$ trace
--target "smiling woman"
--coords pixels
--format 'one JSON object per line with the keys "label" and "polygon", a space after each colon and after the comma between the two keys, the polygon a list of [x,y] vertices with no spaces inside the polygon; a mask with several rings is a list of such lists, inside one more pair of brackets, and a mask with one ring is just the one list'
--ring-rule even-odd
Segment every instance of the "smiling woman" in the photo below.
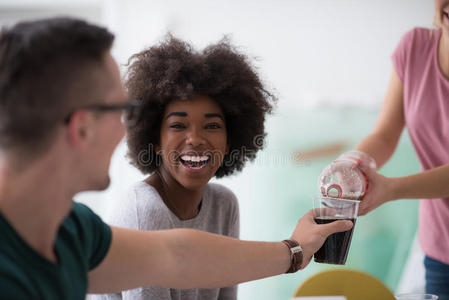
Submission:
{"label": "smiling woman", "polygon": [[[194,51],[188,44],[170,36],[159,45],[149,48],[131,57],[127,85],[130,97],[140,102],[141,112],[138,123],[128,127],[127,143],[132,164],[149,177],[131,187],[128,197],[113,208],[113,215],[109,221],[114,225],[141,230],[157,230],[175,228],[194,228],[235,238],[239,238],[239,210],[237,200],[233,192],[221,185],[209,183],[212,177],[222,177],[241,170],[247,161],[253,160],[263,145],[265,115],[271,111],[274,98],[264,87],[250,63],[244,55],[238,52],[225,40],[210,46],[201,52]],[[126,291],[120,294],[97,296],[106,299],[121,298],[130,299],[236,299],[237,290],[236,286],[214,289],[178,290],[155,286]]]}

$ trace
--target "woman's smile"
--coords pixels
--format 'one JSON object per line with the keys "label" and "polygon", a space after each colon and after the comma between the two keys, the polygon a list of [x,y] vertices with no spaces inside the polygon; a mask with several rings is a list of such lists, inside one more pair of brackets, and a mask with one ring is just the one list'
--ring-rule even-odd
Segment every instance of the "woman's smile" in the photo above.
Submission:
{"label": "woman's smile", "polygon": [[206,167],[207,163],[210,161],[210,157],[208,156],[203,155],[199,156],[187,155],[182,155],[179,159],[181,163],[185,168],[193,170],[200,170]]}

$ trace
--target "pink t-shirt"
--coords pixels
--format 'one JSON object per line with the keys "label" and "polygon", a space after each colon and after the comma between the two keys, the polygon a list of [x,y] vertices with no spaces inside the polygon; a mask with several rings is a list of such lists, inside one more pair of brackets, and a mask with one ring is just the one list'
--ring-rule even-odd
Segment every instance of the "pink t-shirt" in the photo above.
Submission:
{"label": "pink t-shirt", "polygon": [[[392,57],[394,66],[397,73],[402,81],[404,89],[404,109],[405,123],[423,170],[428,170],[449,163],[449,79],[444,76],[440,69],[438,62],[438,44],[441,34],[441,30],[433,30],[421,28],[415,28],[404,35]],[[419,220],[419,241],[424,252],[430,257],[449,264],[449,198],[442,198],[438,199],[420,199]]]}

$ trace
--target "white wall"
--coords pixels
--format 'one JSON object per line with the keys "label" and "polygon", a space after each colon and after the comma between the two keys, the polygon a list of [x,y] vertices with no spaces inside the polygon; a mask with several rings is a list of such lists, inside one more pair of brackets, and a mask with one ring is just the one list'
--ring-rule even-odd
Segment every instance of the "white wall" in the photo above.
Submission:
{"label": "white wall", "polygon": [[258,65],[269,82],[278,89],[282,102],[291,105],[314,104],[318,102],[345,103],[350,102],[370,105],[377,104],[382,97],[390,70],[390,55],[402,34],[414,26],[431,26],[433,11],[433,0],[382,0],[374,1],[352,0],[318,0],[298,1],[251,0],[243,1],[235,0],[221,1],[199,0],[188,1],[178,0],[154,1],[137,0],[133,1],[109,1],[107,23],[118,35],[116,54],[119,61],[124,62],[133,53],[159,40],[168,30],[180,37],[191,41],[201,47],[212,41],[218,40],[225,34],[230,34],[235,42],[250,54],[259,58]]}
{"label": "white wall", "polygon": [[278,90],[282,105],[315,105],[319,103],[377,105],[382,98],[391,67],[389,57],[402,34],[414,26],[432,26],[433,1],[429,0],[276,0],[229,0],[225,1],[211,0],[165,0],[161,1],[149,0],[0,0],[0,24],[9,24],[17,20],[17,16],[24,18],[63,14],[83,16],[91,21],[107,25],[117,36],[114,53],[120,63],[125,63],[130,55],[156,42],[168,31],[201,47],[219,39],[228,33],[235,43],[249,54],[258,58],[257,64],[267,81]]}

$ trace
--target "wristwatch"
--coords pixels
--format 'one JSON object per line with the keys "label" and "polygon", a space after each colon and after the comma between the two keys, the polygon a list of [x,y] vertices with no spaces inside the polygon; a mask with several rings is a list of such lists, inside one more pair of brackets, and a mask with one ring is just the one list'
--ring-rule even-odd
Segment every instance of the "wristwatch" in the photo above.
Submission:
{"label": "wristwatch", "polygon": [[288,246],[291,254],[291,264],[289,268],[286,272],[287,273],[293,273],[299,270],[303,260],[303,251],[301,247],[298,242],[294,240],[287,239],[282,241],[284,244]]}

